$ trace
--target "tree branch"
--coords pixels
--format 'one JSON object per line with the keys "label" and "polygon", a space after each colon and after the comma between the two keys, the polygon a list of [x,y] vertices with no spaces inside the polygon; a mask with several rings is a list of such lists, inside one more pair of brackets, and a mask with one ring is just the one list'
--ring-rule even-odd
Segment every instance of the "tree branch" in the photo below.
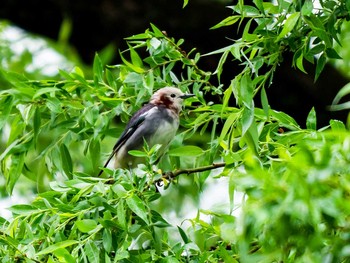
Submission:
{"label": "tree branch", "polygon": [[188,175],[193,173],[206,171],[215,169],[220,168],[225,166],[227,164],[224,162],[220,162],[222,163],[214,163],[211,165],[194,168],[188,169],[180,169],[173,171],[165,172],[162,174],[162,178],[156,181],[157,184],[163,182],[163,179],[167,179],[170,180],[175,178],[181,174],[186,174]]}

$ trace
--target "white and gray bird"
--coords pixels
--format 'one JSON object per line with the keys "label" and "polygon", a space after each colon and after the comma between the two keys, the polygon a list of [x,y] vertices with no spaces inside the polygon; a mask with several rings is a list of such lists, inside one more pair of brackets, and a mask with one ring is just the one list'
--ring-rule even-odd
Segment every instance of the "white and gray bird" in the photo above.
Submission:
{"label": "white and gray bird", "polygon": [[[157,144],[161,145],[159,152],[158,150],[159,157],[163,154],[169,144],[176,134],[179,126],[179,114],[182,108],[183,100],[190,97],[195,96],[192,94],[185,94],[180,89],[173,87],[166,87],[161,89],[160,89],[153,94],[148,104],[145,105],[133,115],[114,147],[112,152],[105,164],[104,168],[108,166],[109,162],[114,158],[114,168],[133,168],[143,161],[142,159],[131,155],[127,152],[131,150],[142,150],[145,141],[150,148]],[[104,172],[101,170],[99,174],[100,175]]]}

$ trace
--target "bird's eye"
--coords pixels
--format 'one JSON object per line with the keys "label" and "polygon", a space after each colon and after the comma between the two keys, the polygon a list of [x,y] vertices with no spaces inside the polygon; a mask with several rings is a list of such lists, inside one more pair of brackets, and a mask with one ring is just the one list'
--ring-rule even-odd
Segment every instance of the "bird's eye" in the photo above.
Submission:
{"label": "bird's eye", "polygon": [[170,96],[173,98],[177,97],[176,96],[176,94],[171,94]]}

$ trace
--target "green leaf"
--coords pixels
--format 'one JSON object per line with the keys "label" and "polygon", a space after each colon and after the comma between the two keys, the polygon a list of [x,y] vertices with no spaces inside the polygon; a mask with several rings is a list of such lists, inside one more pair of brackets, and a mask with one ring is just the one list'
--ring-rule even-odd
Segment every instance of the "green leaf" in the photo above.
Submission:
{"label": "green leaf", "polygon": [[151,39],[149,43],[150,43],[150,44],[155,50],[159,48],[160,47],[162,42],[158,39],[154,37],[152,38]]}
{"label": "green leaf", "polygon": [[171,156],[179,156],[177,157],[186,156],[191,156],[193,157],[202,155],[204,152],[200,147],[191,145],[185,145],[187,146],[183,146],[169,150],[168,154]]}
{"label": "green leaf", "polygon": [[344,123],[338,120],[330,120],[330,125],[332,130],[335,131],[346,131],[346,127]]}
{"label": "green leaf", "polygon": [[332,104],[334,105],[335,104],[339,103],[340,100],[345,96],[349,94],[350,94],[350,83],[347,83],[345,86],[340,89],[333,100]]}
{"label": "green leaf", "polygon": [[307,129],[316,130],[317,119],[316,118],[316,113],[314,107],[313,107],[309,113],[307,117],[306,124]]}
{"label": "green leaf", "polygon": [[251,149],[254,154],[257,155],[258,155],[259,145],[259,139],[257,127],[256,123],[253,121],[246,132],[245,131],[244,135],[242,131],[242,135],[244,139],[247,144],[249,149]]}
{"label": "green leaf", "polygon": [[132,64],[138,67],[142,68],[143,66],[143,62],[139,55],[138,54],[135,50],[131,45],[129,45],[130,55]]}
{"label": "green leaf", "polygon": [[126,210],[124,206],[124,201],[122,200],[118,202],[117,211],[118,224],[124,229],[128,228],[127,227]]}
{"label": "green leaf", "polygon": [[109,229],[104,229],[103,232],[102,240],[104,249],[106,250],[106,252],[110,253],[112,251],[113,247],[112,242],[113,242],[111,232]]}
{"label": "green leaf", "polygon": [[100,263],[100,259],[99,254],[101,250],[99,249],[95,243],[91,240],[89,240],[84,247],[84,251],[88,258],[90,263]]}
{"label": "green leaf", "polygon": [[229,53],[229,50],[228,50],[224,52],[220,58],[218,65],[214,73],[215,74],[217,74],[219,82],[220,80],[221,74],[223,69],[223,65],[225,62]]}
{"label": "green leaf", "polygon": [[82,220],[77,220],[75,224],[79,230],[80,231],[84,233],[87,233],[97,228],[97,222],[95,220],[89,219],[84,219]]}
{"label": "green leaf", "polygon": [[146,152],[138,150],[132,150],[128,151],[129,154],[136,157],[146,157],[148,156]]}
{"label": "green leaf", "polygon": [[279,125],[290,129],[293,130],[295,130],[297,127],[299,130],[299,126],[295,120],[290,116],[283,112],[278,111],[274,110],[271,110],[270,112],[270,116],[277,120],[279,123]]}
{"label": "green leaf", "polygon": [[312,14],[313,8],[313,4],[312,0],[306,0],[303,5],[302,8],[301,12],[303,16],[308,16]]}
{"label": "green leaf", "polygon": [[226,18],[214,26],[209,29],[215,29],[225,26],[229,26],[234,24],[241,19],[241,16],[240,16],[234,15],[236,16],[230,16]]}
{"label": "green leaf", "polygon": [[12,194],[13,189],[15,184],[21,175],[23,170],[25,157],[25,153],[23,151],[22,153],[14,155],[12,155],[12,161],[11,166],[9,172],[9,176],[7,179],[7,183],[6,188],[8,192],[8,193]]}
{"label": "green leaf", "polygon": [[124,58],[121,52],[120,53],[120,57],[125,65],[137,73],[144,73],[144,69],[138,66],[131,63]]}
{"label": "green leaf", "polygon": [[156,226],[160,228],[169,227],[171,226],[159,213],[154,210],[151,210],[151,220],[154,226]]}
{"label": "green leaf", "polygon": [[34,144],[36,145],[38,137],[39,131],[40,133],[41,121],[41,114],[40,107],[36,107],[35,112],[33,118],[33,134]]}
{"label": "green leaf", "polygon": [[89,144],[89,153],[91,162],[93,169],[98,169],[100,162],[100,157],[101,149],[100,142],[98,138],[94,139],[92,139]]}
{"label": "green leaf", "polygon": [[147,224],[149,224],[148,215],[148,213],[145,207],[144,203],[138,196],[134,195],[132,195],[126,199],[126,202],[129,208],[139,217]]}
{"label": "green leaf", "polygon": [[149,90],[153,90],[154,86],[154,79],[153,70],[149,70],[145,77],[145,85]]}
{"label": "green leaf", "polygon": [[31,205],[19,204],[21,205],[14,205],[8,208],[7,209],[13,213],[16,214],[22,215],[26,214],[30,214],[36,211],[38,209]]}
{"label": "green leaf", "polygon": [[72,263],[76,263],[76,262],[75,258],[71,255],[67,249],[63,248],[59,248],[52,253],[58,258],[59,262]]}
{"label": "green leaf", "polygon": [[189,0],[184,0],[183,3],[183,7],[184,9],[187,5]]}
{"label": "green leaf", "polygon": [[264,87],[262,87],[261,92],[261,99],[262,107],[267,118],[269,117],[269,111],[270,107],[269,105],[267,96],[266,91]]}
{"label": "green leaf", "polygon": [[279,35],[278,36],[276,40],[277,41],[281,39],[287,35],[287,34],[293,30],[300,17],[300,12],[296,12],[292,14],[286,19],[286,20],[283,26],[283,28]]}
{"label": "green leaf", "polygon": [[53,97],[55,92],[59,91],[61,90],[55,87],[50,87],[48,88],[42,88],[37,90],[33,97],[33,99],[34,99],[41,96],[42,95],[46,93],[52,93],[54,94],[50,97]]}
{"label": "green leaf", "polygon": [[319,58],[317,61],[315,76],[314,82],[315,81],[319,78],[319,77],[324,68],[325,64],[326,66],[327,59],[325,54],[323,53]]}
{"label": "green leaf", "polygon": [[225,122],[225,123],[221,131],[220,138],[219,136],[219,141],[222,141],[225,137],[230,129],[232,129],[233,125],[237,120],[240,115],[239,113],[231,113]]}
{"label": "green leaf", "polygon": [[58,242],[38,252],[36,255],[37,256],[48,254],[53,252],[57,250],[58,249],[63,248],[74,245],[79,243],[78,241],[74,240],[67,240],[59,242]]}
{"label": "green leaf", "polygon": [[335,49],[331,48],[327,48],[326,51],[327,57],[333,59],[342,59],[342,57],[337,53]]}
{"label": "green leaf", "polygon": [[68,42],[72,32],[73,26],[72,20],[68,17],[70,16],[64,16],[64,18],[61,24],[59,31],[58,38],[58,42],[61,44],[66,45]]}
{"label": "green leaf", "polygon": [[253,110],[254,106],[253,100],[253,96],[254,88],[251,77],[250,78],[249,74],[245,73],[241,78],[239,89],[240,98],[244,105],[251,110]]}
{"label": "green leaf", "polygon": [[97,53],[95,53],[95,55],[93,63],[93,72],[95,77],[98,82],[102,82],[103,80],[103,67],[102,62]]}
{"label": "green leaf", "polygon": [[62,168],[69,179],[73,179],[72,173],[73,171],[73,165],[72,161],[71,156],[68,149],[65,144],[61,144],[60,149],[61,158]]}
{"label": "green leaf", "polygon": [[253,0],[253,2],[262,13],[264,13],[265,10],[264,9],[263,3],[264,4],[262,0]]}
{"label": "green leaf", "polygon": [[181,227],[177,226],[179,232],[181,237],[185,244],[189,243],[189,239],[184,231]]}
{"label": "green leaf", "polygon": [[154,24],[150,23],[150,24],[155,35],[155,37],[164,37],[164,35],[162,31],[157,28]]}
{"label": "green leaf", "polygon": [[13,97],[11,96],[7,96],[4,101],[1,101],[2,111],[1,109],[0,120],[0,131],[6,123],[9,116],[12,110],[13,105],[14,101]]}
{"label": "green leaf", "polygon": [[243,137],[248,130],[254,121],[254,110],[244,107],[243,110],[240,122],[242,126],[242,135]]}

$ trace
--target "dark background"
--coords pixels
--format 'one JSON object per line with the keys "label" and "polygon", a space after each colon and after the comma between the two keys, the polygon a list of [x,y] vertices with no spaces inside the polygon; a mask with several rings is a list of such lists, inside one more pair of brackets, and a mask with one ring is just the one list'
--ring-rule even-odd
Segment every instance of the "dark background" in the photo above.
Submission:
{"label": "dark background", "polygon": [[[143,32],[149,27],[149,23],[153,23],[159,28],[175,39],[184,38],[185,42],[183,49],[188,51],[195,47],[202,54],[212,51],[232,43],[231,39],[235,38],[236,30],[230,27],[213,30],[208,29],[232,13],[226,7],[231,1],[189,0],[188,6],[182,10],[183,0],[99,0],[1,0],[0,9],[0,19],[6,19],[28,31],[46,36],[53,39],[57,39],[60,27],[64,18],[70,18],[73,25],[73,30],[69,41],[76,49],[85,63],[91,64],[96,51],[100,50],[112,43],[119,49],[123,50],[126,46],[123,38]],[[329,112],[326,107],[331,104],[336,92],[349,81],[332,67],[327,64],[318,81],[314,84],[314,65],[305,64],[308,75],[291,68],[292,54],[286,54],[284,60],[276,72],[273,84],[267,91],[271,108],[283,111],[291,115],[303,126],[309,111],[315,106],[318,119],[318,127],[326,126],[331,118],[346,120],[347,112]],[[202,69],[214,71],[218,61],[218,56],[203,57],[200,65]],[[239,67],[233,63],[226,63],[224,76],[229,82],[239,71]]]}

